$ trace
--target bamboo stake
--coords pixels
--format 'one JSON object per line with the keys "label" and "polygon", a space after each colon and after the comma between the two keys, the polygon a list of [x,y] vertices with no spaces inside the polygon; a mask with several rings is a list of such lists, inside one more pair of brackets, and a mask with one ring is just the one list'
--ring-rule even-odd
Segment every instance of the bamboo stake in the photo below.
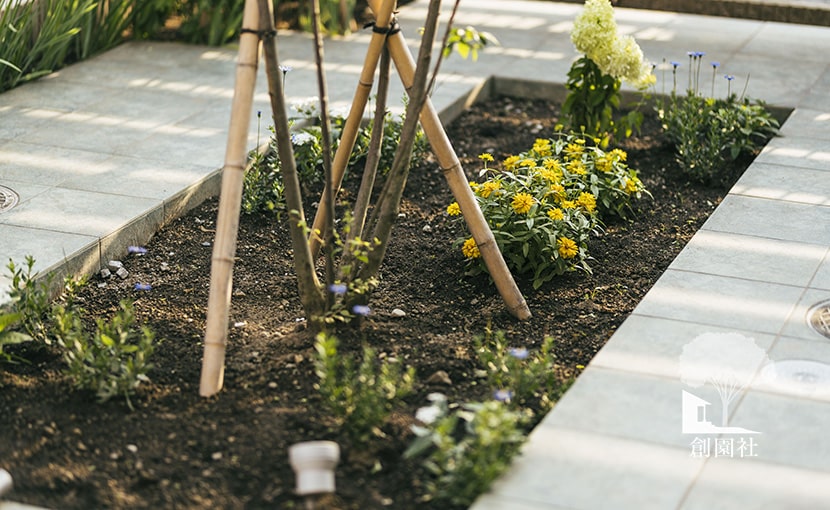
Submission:
{"label": "bamboo stake", "polygon": [[[356,140],[359,128],[373,84],[375,71],[388,34],[374,31],[372,35],[367,51],[357,88],[341,136],[332,167],[332,195],[335,197],[340,188],[348,161]],[[320,202],[313,224],[312,231],[320,231],[321,236],[312,235],[309,239],[312,254],[315,259],[318,255],[321,245],[320,238],[325,236],[324,228],[328,220],[327,215],[328,205],[323,197]],[[382,0],[382,4],[375,9],[377,27],[389,27],[396,0]]]}
{"label": "bamboo stake", "polygon": [[276,135],[277,149],[284,186],[287,207],[289,212],[289,227],[294,257],[294,265],[298,280],[298,289],[303,308],[309,319],[320,316],[326,307],[307,241],[304,229],[305,221],[301,190],[289,130],[289,126],[284,93],[284,85],[279,67],[277,50],[274,35],[274,26],[270,0],[258,0],[260,6],[262,29],[266,35],[263,42],[266,72],[269,86],[269,93]]}
{"label": "bamboo stake", "polygon": [[[531,313],[506,264],[493,235],[480,209],[463,171],[431,100],[427,98],[419,117],[426,136],[430,143],[451,189],[491,276],[510,313],[521,320],[531,318]],[[387,42],[391,56],[404,86],[408,91],[413,84],[415,64],[402,34],[399,32],[388,35]],[[383,0],[369,0],[370,8],[375,12],[383,6]]]}
{"label": "bamboo stake", "polygon": [[334,200],[332,170],[330,122],[328,108],[328,95],[323,62],[324,57],[323,42],[321,31],[320,0],[311,0],[312,8],[312,18],[315,53],[315,58],[320,104],[322,149],[325,185],[321,202],[325,203],[327,220],[323,235],[325,255],[326,307],[330,309],[334,302],[334,294],[331,290],[335,277],[333,244],[334,234]]}
{"label": "bamboo stake", "polygon": [[[232,287],[232,276],[237,237],[247,149],[248,126],[251,113],[258,61],[259,39],[257,33],[243,32],[240,37],[240,44],[236,74],[236,79],[223,172],[215,242],[212,255],[211,275],[200,389],[200,396],[211,396],[220,391],[223,385],[225,351]],[[256,0],[246,0],[243,15],[243,28],[257,27],[259,18]]]}

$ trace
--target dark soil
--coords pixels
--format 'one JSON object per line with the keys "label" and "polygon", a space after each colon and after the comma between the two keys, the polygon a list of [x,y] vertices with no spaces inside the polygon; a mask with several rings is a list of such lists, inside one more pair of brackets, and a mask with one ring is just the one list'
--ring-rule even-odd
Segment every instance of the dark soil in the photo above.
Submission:
{"label": "dark soil", "polygon": [[[224,390],[212,399],[198,396],[211,252],[218,201],[212,199],[160,231],[148,245],[147,255],[124,257],[130,278],[100,286],[98,279],[80,292],[89,317],[110,317],[122,298],[134,298],[137,314],[162,340],[153,359],[152,382],[139,389],[132,413],[121,399],[98,404],[91,395],[72,389],[57,350],[28,344],[11,350],[32,364],[0,364],[0,464],[15,478],[14,500],[60,509],[133,508],[296,508],[303,504],[293,493],[294,476],[287,460],[287,446],[300,441],[331,438],[342,445],[342,458],[337,470],[338,491],[329,508],[447,508],[422,503],[424,471],[417,463],[400,458],[411,439],[412,415],[431,391],[445,392],[454,402],[489,398],[490,390],[476,383],[471,343],[487,326],[506,331],[511,344],[533,348],[552,335],[563,376],[573,375],[595,355],[717,205],[726,190],[690,184],[677,170],[672,151],[654,119],[648,119],[641,135],[621,143],[653,197],[639,202],[635,221],[611,223],[591,244],[593,274],[570,273],[534,290],[527,279],[518,279],[534,317],[521,323],[511,317],[486,276],[467,278],[461,251],[450,247],[463,228],[444,213],[452,197],[436,163],[430,159],[412,169],[399,222],[383,267],[381,284],[371,299],[372,315],[357,329],[339,330],[344,352],[357,352],[363,342],[416,368],[419,382],[400,414],[394,415],[384,429],[386,436],[365,447],[352,447],[322,408],[314,386],[313,339],[303,320],[292,267],[286,225],[267,215],[241,217]],[[467,172],[478,170],[478,154],[491,151],[497,160],[529,148],[535,139],[549,134],[558,120],[558,106],[541,101],[501,98],[475,107],[447,128]],[[425,382],[439,369],[448,372],[452,385]],[[134,291],[136,282],[153,284],[151,291]],[[395,307],[406,311],[406,317],[393,317]]]}

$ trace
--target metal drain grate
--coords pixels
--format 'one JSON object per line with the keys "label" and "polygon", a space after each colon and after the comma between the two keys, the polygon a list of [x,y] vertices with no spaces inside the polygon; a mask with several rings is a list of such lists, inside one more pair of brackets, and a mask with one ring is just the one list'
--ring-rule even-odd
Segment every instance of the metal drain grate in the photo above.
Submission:
{"label": "metal drain grate", "polygon": [[13,190],[7,187],[0,185],[0,213],[5,212],[9,210],[14,207],[18,203],[19,199],[19,195]]}
{"label": "metal drain grate", "polygon": [[825,301],[814,306],[808,313],[808,318],[809,324],[815,331],[824,336],[830,339],[830,301]]}

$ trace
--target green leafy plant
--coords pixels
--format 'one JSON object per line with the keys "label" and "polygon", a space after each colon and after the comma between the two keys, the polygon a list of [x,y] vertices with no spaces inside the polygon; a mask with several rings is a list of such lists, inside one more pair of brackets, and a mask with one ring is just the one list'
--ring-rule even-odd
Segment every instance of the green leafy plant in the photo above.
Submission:
{"label": "green leafy plant", "polygon": [[[507,158],[503,163],[504,171],[495,172],[485,165],[493,156],[486,154],[480,156],[485,162],[483,173],[491,175],[486,181],[471,184],[482,212],[508,265],[515,274],[529,274],[536,289],[555,276],[578,268],[590,272],[588,246],[589,236],[599,230],[601,216],[627,216],[634,199],[648,194],[636,173],[625,164],[627,153],[618,149],[605,151],[594,144],[594,140],[572,134],[561,134],[552,139],[538,139],[530,150]],[[480,251],[472,237],[455,240],[468,262],[470,274],[477,274],[487,270],[480,260]],[[448,215],[459,216],[461,212],[457,202],[447,208]]]}
{"label": "green leafy plant", "polygon": [[652,73],[652,66],[644,62],[643,53],[632,36],[618,36],[613,8],[609,0],[586,0],[584,9],[575,20],[571,38],[576,48],[583,56],[574,62],[569,71],[566,86],[568,94],[562,108],[569,130],[601,138],[603,146],[608,144],[611,136],[628,137],[642,124],[643,116],[637,107],[624,117],[617,118],[621,99],[620,88],[624,81],[643,91],[657,80]]}
{"label": "green leafy plant", "polygon": [[527,416],[497,401],[466,404],[451,410],[442,394],[431,394],[431,406],[419,409],[417,415],[422,424],[413,426],[416,438],[403,456],[408,458],[423,456],[423,464],[432,475],[425,483],[430,499],[458,505],[469,506],[481,494],[487,490],[495,479],[508,468],[513,458],[525,440],[525,434],[521,426]]}
{"label": "green leafy plant", "polygon": [[62,306],[56,307],[55,314],[59,345],[63,348],[63,358],[67,365],[66,373],[73,380],[76,387],[93,391],[101,403],[117,396],[123,396],[129,408],[133,409],[130,398],[142,382],[149,381],[147,374],[152,367],[150,359],[154,351],[154,334],[147,326],[137,327],[133,304],[123,300],[119,305],[119,309],[110,321],[97,320],[95,331],[91,334],[85,331],[79,313]]}
{"label": "green leafy plant", "polygon": [[415,374],[413,368],[404,369],[397,360],[390,358],[378,362],[375,350],[367,346],[363,348],[363,357],[357,368],[352,359],[338,351],[338,342],[335,337],[321,332],[316,338],[315,347],[316,353],[315,368],[319,381],[317,385],[325,404],[340,424],[345,433],[355,442],[364,442],[372,436],[382,435],[380,428],[395,406],[400,400],[412,391]]}
{"label": "green leafy plant", "polygon": [[523,347],[509,347],[503,331],[492,332],[488,327],[485,335],[474,338],[474,347],[481,367],[476,374],[485,378],[497,399],[507,402],[513,407],[534,409],[538,413],[543,413],[551,408],[570,384],[562,384],[555,369],[555,356],[553,350],[554,339],[546,337],[538,350],[533,352]]}
{"label": "green leafy plant", "polygon": [[14,330],[13,327],[20,322],[22,318],[22,314],[18,313],[0,313],[0,356],[9,361],[13,358],[3,351],[3,346],[21,343],[32,340],[31,336]]}
{"label": "green leafy plant", "polygon": [[49,345],[51,344],[51,326],[50,317],[52,298],[50,290],[55,275],[50,274],[42,278],[34,270],[35,259],[31,256],[25,256],[25,268],[17,266],[10,258],[7,268],[12,280],[9,295],[12,301],[12,310],[20,315],[21,324],[27,333],[34,339]]}
{"label": "green leafy plant", "polygon": [[245,0],[189,0],[178,2],[177,14],[181,16],[179,32],[183,40],[190,43],[218,46],[228,43],[237,38],[242,25],[242,20]]}
{"label": "green leafy plant", "polygon": [[448,34],[446,45],[444,46],[443,53],[444,58],[449,57],[454,50],[464,59],[471,57],[474,62],[478,57],[478,51],[489,45],[500,45],[498,39],[492,34],[488,32],[478,30],[470,25],[463,28],[455,28]]}
{"label": "green leafy plant", "polygon": [[[751,100],[743,96],[739,97],[730,90],[724,99],[702,96],[699,85],[700,63],[703,52],[690,52],[689,88],[684,96],[673,90],[668,99],[657,104],[658,115],[668,138],[676,147],[678,164],[691,178],[704,183],[721,182],[733,178],[729,163],[744,155],[753,154],[778,132],[779,124],[763,102]],[[719,64],[713,61],[712,93],[714,93],[714,80]],[[675,87],[678,63],[672,62]],[[726,74],[725,78],[729,84],[735,78]]]}

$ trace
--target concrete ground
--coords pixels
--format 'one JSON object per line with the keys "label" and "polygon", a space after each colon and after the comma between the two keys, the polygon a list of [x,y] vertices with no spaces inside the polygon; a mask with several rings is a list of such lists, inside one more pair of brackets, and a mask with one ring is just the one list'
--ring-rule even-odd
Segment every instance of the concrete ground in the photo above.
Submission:
{"label": "concrete ground", "polygon": [[[776,106],[794,108],[793,114],[681,254],[537,429],[509,472],[472,507],[476,510],[785,508],[830,508],[830,374],[830,341],[806,325],[812,305],[830,299],[830,64],[830,28],[621,8],[616,12],[620,31],[635,36],[649,59],[659,64],[657,92],[671,89],[671,74],[663,60],[687,63],[686,51],[703,51],[742,87],[749,76],[747,94]],[[20,194],[18,205],[0,214],[0,261],[36,256],[38,270],[94,271],[109,259],[124,255],[127,246],[145,242],[159,226],[218,189],[233,85],[235,51],[164,43],[130,43],[0,96],[0,184]],[[433,99],[447,119],[471,94],[497,89],[539,93],[546,83],[563,82],[575,53],[568,34],[579,4],[509,0],[464,1],[456,23],[494,32],[502,45],[485,50],[477,63],[450,57]],[[353,93],[369,34],[363,32],[327,42],[329,90],[336,102],[345,106]],[[752,383],[738,392],[729,409],[731,429],[719,428],[721,399],[712,386],[688,384],[689,356],[696,348],[705,355],[692,368],[722,367],[733,353],[732,375],[746,372]],[[307,34],[280,34],[278,41],[282,62],[293,67],[285,83],[290,102],[313,93],[312,46]],[[412,45],[425,11],[425,0],[403,7],[399,17]],[[249,142],[266,137],[265,123],[251,117]],[[269,111],[261,72],[254,110]],[[715,95],[726,94],[726,83],[717,76]],[[390,97],[402,97],[400,87]]]}

